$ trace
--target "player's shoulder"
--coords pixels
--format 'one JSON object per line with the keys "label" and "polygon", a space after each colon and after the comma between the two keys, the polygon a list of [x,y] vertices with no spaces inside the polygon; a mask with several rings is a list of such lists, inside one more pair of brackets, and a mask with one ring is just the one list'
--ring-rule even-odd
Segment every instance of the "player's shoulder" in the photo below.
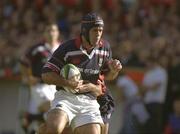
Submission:
{"label": "player's shoulder", "polygon": [[74,43],[75,39],[73,38],[71,39],[70,39],[63,41],[61,45],[72,45]]}
{"label": "player's shoulder", "polygon": [[110,48],[110,44],[106,39],[102,38],[100,41],[99,46],[101,47]]}
{"label": "player's shoulder", "polygon": [[45,43],[41,42],[36,44],[35,44],[31,46],[27,49],[27,54],[34,55],[35,55],[40,52],[45,51],[49,48],[46,48]]}
{"label": "player's shoulder", "polygon": [[63,42],[62,43],[60,46],[61,49],[75,49],[76,47],[76,40],[78,39],[74,38],[71,38],[73,39],[66,40]]}
{"label": "player's shoulder", "polygon": [[39,48],[40,47],[44,47],[46,45],[44,43],[40,42],[38,43],[37,43],[29,47],[29,50],[32,51],[33,51]]}

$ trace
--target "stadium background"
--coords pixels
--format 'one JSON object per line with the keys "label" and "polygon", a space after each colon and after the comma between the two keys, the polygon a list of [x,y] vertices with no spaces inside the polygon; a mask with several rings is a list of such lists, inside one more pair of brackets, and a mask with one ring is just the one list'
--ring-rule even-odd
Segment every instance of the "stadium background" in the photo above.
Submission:
{"label": "stadium background", "polygon": [[[171,85],[175,83],[179,85],[178,81],[180,81],[179,66],[180,64],[178,60],[180,57],[180,34],[179,30],[180,22],[179,18],[180,12],[180,1],[176,0],[1,0],[0,3],[0,78],[0,134],[13,134],[17,132],[19,115],[18,109],[20,108],[19,99],[19,90],[22,86],[20,82],[18,59],[24,52],[27,48],[42,39],[41,36],[43,25],[47,22],[56,21],[61,31],[61,39],[65,41],[69,38],[79,34],[81,16],[90,11],[98,11],[102,16],[105,22],[104,38],[106,38],[111,44],[113,52],[113,57],[120,59],[123,64],[123,67],[130,76],[140,85],[145,67],[146,59],[150,53],[157,57],[157,61],[166,69],[169,75],[167,94],[171,91]],[[115,98],[117,107],[113,115],[110,127],[110,134],[116,134],[121,125],[121,104],[116,96],[115,82],[109,83],[109,84]],[[23,103],[22,105],[27,105]]]}

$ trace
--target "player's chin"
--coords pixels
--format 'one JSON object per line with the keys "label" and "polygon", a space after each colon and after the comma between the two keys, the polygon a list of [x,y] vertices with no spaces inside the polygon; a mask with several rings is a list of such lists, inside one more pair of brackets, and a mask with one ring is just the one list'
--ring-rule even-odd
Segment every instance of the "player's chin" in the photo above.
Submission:
{"label": "player's chin", "polygon": [[91,44],[95,46],[99,44],[100,39],[98,38],[94,39],[91,41]]}

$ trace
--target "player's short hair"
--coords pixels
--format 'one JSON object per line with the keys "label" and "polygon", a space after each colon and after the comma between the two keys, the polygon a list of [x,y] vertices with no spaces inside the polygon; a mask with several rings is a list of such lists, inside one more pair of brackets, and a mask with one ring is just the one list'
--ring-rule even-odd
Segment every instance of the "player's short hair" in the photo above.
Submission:
{"label": "player's short hair", "polygon": [[104,27],[104,22],[103,20],[97,13],[93,12],[94,13],[89,13],[84,16],[83,16],[81,24],[81,36],[82,34],[89,43],[90,43],[89,36],[89,32],[91,28],[101,26],[99,27]]}

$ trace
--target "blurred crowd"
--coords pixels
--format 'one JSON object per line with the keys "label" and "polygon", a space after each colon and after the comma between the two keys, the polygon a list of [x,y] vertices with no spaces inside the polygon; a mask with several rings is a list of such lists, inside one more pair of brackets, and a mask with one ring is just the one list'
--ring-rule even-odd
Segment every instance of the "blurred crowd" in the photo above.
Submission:
{"label": "blurred crowd", "polygon": [[173,94],[176,94],[178,90],[180,90],[180,35],[180,0],[1,0],[0,3],[0,76],[15,74],[19,73],[18,64],[18,59],[25,51],[29,46],[33,45],[40,40],[42,40],[42,32],[46,23],[51,22],[57,22],[61,33],[61,40],[65,41],[71,37],[77,36],[80,31],[80,22],[82,15],[90,11],[98,11],[102,16],[105,22],[104,35],[103,35],[111,44],[113,53],[113,57],[120,59],[125,68],[128,67],[134,67],[145,68],[147,63],[149,62],[149,57],[155,58],[157,63],[167,71],[168,77],[168,85],[166,95],[168,113],[172,106],[169,102],[172,98]]}
{"label": "blurred crowd", "polygon": [[102,15],[105,22],[105,28],[104,37],[109,40],[113,48],[114,57],[119,58],[124,64],[132,66],[138,66],[142,67],[146,61],[146,57],[150,54],[157,56],[160,63],[166,68],[168,68],[177,64],[177,60],[180,52],[179,25],[179,2],[175,0],[105,0],[93,1],[95,0],[2,0],[0,3],[0,45],[0,68],[8,67],[12,67],[28,46],[35,44],[41,37],[42,30],[47,22],[57,22],[62,34],[62,40],[65,40],[76,35],[79,31],[80,27],[80,19],[83,14],[93,10],[97,11]]}
{"label": "blurred crowd", "polygon": [[[131,66],[138,66],[143,67],[147,56],[151,54],[156,56],[158,61],[167,69],[172,66],[176,66],[178,57],[180,52],[179,25],[179,2],[175,0],[105,0],[93,1],[95,0],[2,0],[0,3],[0,55],[0,68],[15,67],[16,62],[20,55],[24,54],[25,49],[34,44],[41,39],[42,30],[47,22],[57,22],[62,34],[61,39],[65,40],[78,34],[80,27],[80,19],[83,14],[93,10],[97,11],[102,15],[105,22],[105,28],[104,37],[110,41],[113,49],[114,56],[120,59],[125,64]],[[14,70],[17,71],[16,67]]]}

